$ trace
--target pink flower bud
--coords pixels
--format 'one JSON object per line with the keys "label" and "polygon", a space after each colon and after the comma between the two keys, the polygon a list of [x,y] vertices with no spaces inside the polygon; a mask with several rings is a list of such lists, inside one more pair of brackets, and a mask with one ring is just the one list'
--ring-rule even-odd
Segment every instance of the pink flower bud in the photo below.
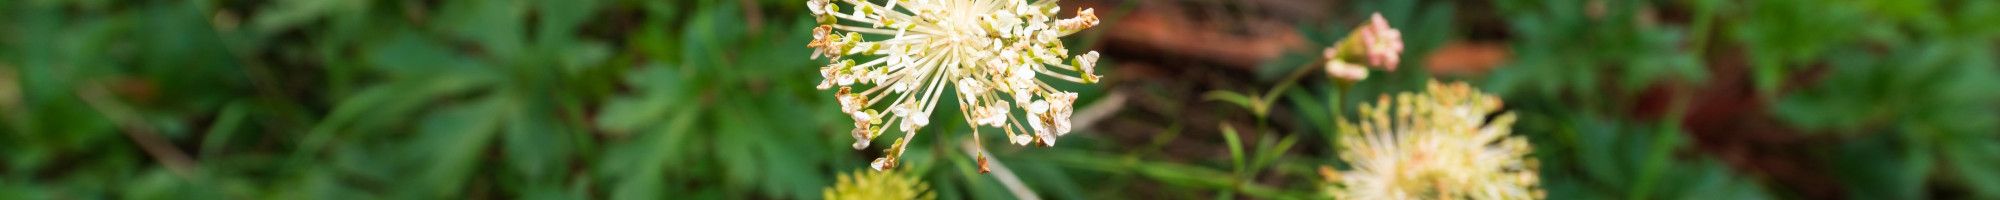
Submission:
{"label": "pink flower bud", "polygon": [[1371,16],[1370,22],[1362,27],[1357,31],[1363,46],[1369,65],[1391,71],[1395,70],[1399,63],[1399,57],[1404,49],[1401,35],[1399,31],[1391,27],[1385,19],[1378,12]]}

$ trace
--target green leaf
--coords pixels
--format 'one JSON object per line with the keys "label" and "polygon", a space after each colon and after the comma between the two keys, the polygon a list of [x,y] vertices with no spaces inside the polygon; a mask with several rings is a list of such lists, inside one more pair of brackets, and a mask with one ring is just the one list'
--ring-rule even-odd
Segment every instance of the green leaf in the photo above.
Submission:
{"label": "green leaf", "polygon": [[[537,185],[551,183],[560,183],[568,170],[564,164],[569,158],[573,142],[567,140],[568,132],[563,131],[561,121],[551,117],[554,115],[534,114],[518,114],[506,116],[506,132],[503,136],[504,151],[507,156],[506,160],[515,174],[523,177],[530,187],[542,187],[546,190],[556,190],[552,185]],[[529,113],[554,113],[542,108],[535,108],[534,105],[550,105],[546,103],[527,104],[517,103],[503,106],[513,108],[528,108]]]}
{"label": "green leaf", "polygon": [[1233,167],[1235,169],[1240,173],[1245,169],[1245,155],[1241,140],[1233,126],[1227,123],[1222,123],[1220,126],[1231,156]]}
{"label": "green leaf", "polygon": [[511,103],[503,98],[489,98],[474,103],[445,108],[424,118],[417,130],[416,137],[406,151],[426,153],[419,157],[430,162],[425,168],[419,169],[419,182],[429,189],[423,196],[434,197],[451,197],[463,190],[463,185],[470,180],[469,176],[480,169],[475,167],[488,144],[492,143],[492,136],[500,130],[500,123],[515,111],[504,106]]}
{"label": "green leaf", "polygon": [[1247,95],[1231,91],[1218,90],[1204,93],[1203,98],[1204,100],[1213,101],[1220,101],[1234,104],[1246,109],[1249,109],[1261,116],[1263,115],[1262,109],[1258,109],[1263,106],[1258,106],[1258,101]]}
{"label": "green leaf", "polygon": [[505,57],[524,56],[525,48],[526,21],[529,3],[524,0],[477,0],[473,1],[444,1],[435,23],[452,36],[471,40],[479,45],[480,49],[495,57]]}
{"label": "green leaf", "polygon": [[669,170],[684,169],[701,165],[682,161],[689,155],[684,149],[694,123],[698,120],[697,116],[701,113],[702,107],[686,107],[674,110],[672,115],[663,119],[666,123],[656,127],[650,127],[648,133],[635,135],[634,141],[623,143],[615,143],[606,153],[596,171],[598,176],[610,181],[611,199],[657,199],[664,198],[669,194],[677,194],[667,187],[664,178]]}
{"label": "green leaf", "polygon": [[1978,139],[1970,139],[1946,141],[1941,152],[1955,175],[1951,176],[1965,184],[1977,198],[2000,198],[2000,172],[1994,169],[2000,169],[2000,145],[1996,145],[1992,139],[1988,138],[1984,140]]}
{"label": "green leaf", "polygon": [[628,133],[639,129],[666,115],[672,106],[686,103],[684,99],[698,94],[691,93],[690,86],[683,82],[685,78],[666,66],[656,64],[647,66],[634,72],[626,77],[626,84],[642,89],[636,92],[641,96],[628,96],[614,97],[598,114],[597,126],[613,133]]}
{"label": "green leaf", "polygon": [[256,17],[252,18],[251,27],[259,32],[277,32],[278,30],[291,28],[323,17],[329,13],[344,9],[357,9],[366,8],[372,1],[324,0],[280,0],[270,4]]}
{"label": "green leaf", "polygon": [[1255,170],[1263,170],[1288,153],[1290,148],[1297,142],[1298,135],[1286,135],[1283,139],[1279,139],[1275,146],[1269,143],[1271,137],[1263,137],[1264,139],[1254,159],[1250,164],[1250,169]]}
{"label": "green leaf", "polygon": [[406,79],[416,79],[442,77],[483,77],[494,76],[494,69],[482,67],[482,61],[464,56],[441,42],[424,36],[415,32],[401,32],[393,38],[366,51],[372,53],[366,56],[370,68],[382,72],[394,77]]}
{"label": "green leaf", "polygon": [[347,129],[377,127],[408,115],[422,105],[440,97],[457,94],[483,84],[487,81],[457,76],[445,76],[429,79],[404,81],[370,87],[355,95],[341,100],[326,118],[312,126],[311,130],[303,137],[299,150],[300,156],[295,158],[307,158],[304,154],[318,151],[333,139],[335,134]]}

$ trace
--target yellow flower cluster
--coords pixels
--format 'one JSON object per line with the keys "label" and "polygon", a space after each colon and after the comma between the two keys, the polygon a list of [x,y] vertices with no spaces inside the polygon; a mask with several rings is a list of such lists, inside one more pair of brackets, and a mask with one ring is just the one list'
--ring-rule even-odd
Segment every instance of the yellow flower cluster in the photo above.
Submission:
{"label": "yellow flower cluster", "polygon": [[833,186],[823,189],[822,194],[826,200],[870,200],[893,199],[934,199],[927,185],[914,178],[903,176],[896,172],[886,171],[863,171],[839,175],[837,183]]}
{"label": "yellow flower cluster", "polygon": [[1352,166],[1351,170],[1339,172],[1323,168],[1321,172],[1333,185],[1328,191],[1338,199],[1539,199],[1545,196],[1538,185],[1537,162],[1529,155],[1531,146],[1525,138],[1511,135],[1509,130],[1516,117],[1510,113],[1505,113],[1489,120],[1488,116],[1499,111],[1502,102],[1498,98],[1474,90],[1464,83],[1446,84],[1431,80],[1427,92],[1419,94],[1405,92],[1395,95],[1393,108],[1389,96],[1383,96],[1373,104],[1363,104],[1359,111],[1362,116],[1358,123],[1341,122],[1337,155]]}

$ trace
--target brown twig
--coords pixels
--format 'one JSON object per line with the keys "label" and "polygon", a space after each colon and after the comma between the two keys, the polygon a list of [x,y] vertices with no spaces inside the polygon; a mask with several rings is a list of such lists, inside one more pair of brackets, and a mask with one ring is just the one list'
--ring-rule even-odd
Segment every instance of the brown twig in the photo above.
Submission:
{"label": "brown twig", "polygon": [[743,9],[748,32],[755,34],[761,34],[761,30],[763,23],[763,19],[764,15],[761,8],[756,0],[739,0],[739,4]]}
{"label": "brown twig", "polygon": [[124,134],[144,151],[171,172],[183,178],[191,178],[196,163],[184,152],[174,147],[157,133],[150,129],[148,124],[128,108],[112,100],[108,91],[100,84],[92,84],[78,89],[77,93],[81,99],[101,114],[112,120],[122,130]]}
{"label": "brown twig", "polygon": [[1072,123],[1074,127],[1080,130],[1091,128],[1099,122],[1120,111],[1124,108],[1129,95],[1124,91],[1113,90],[1105,95],[1104,97],[1080,110],[1076,114],[1072,119]]}

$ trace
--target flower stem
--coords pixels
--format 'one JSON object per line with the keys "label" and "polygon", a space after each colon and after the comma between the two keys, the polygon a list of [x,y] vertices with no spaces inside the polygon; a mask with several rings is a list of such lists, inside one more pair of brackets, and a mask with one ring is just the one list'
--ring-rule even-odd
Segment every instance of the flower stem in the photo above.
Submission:
{"label": "flower stem", "polygon": [[1276,98],[1277,95],[1288,89],[1307,74],[1315,68],[1309,63],[1308,64],[1298,67],[1286,77],[1278,82],[1276,86],[1275,86],[1265,94],[1263,96],[1260,100],[1268,101]]}

